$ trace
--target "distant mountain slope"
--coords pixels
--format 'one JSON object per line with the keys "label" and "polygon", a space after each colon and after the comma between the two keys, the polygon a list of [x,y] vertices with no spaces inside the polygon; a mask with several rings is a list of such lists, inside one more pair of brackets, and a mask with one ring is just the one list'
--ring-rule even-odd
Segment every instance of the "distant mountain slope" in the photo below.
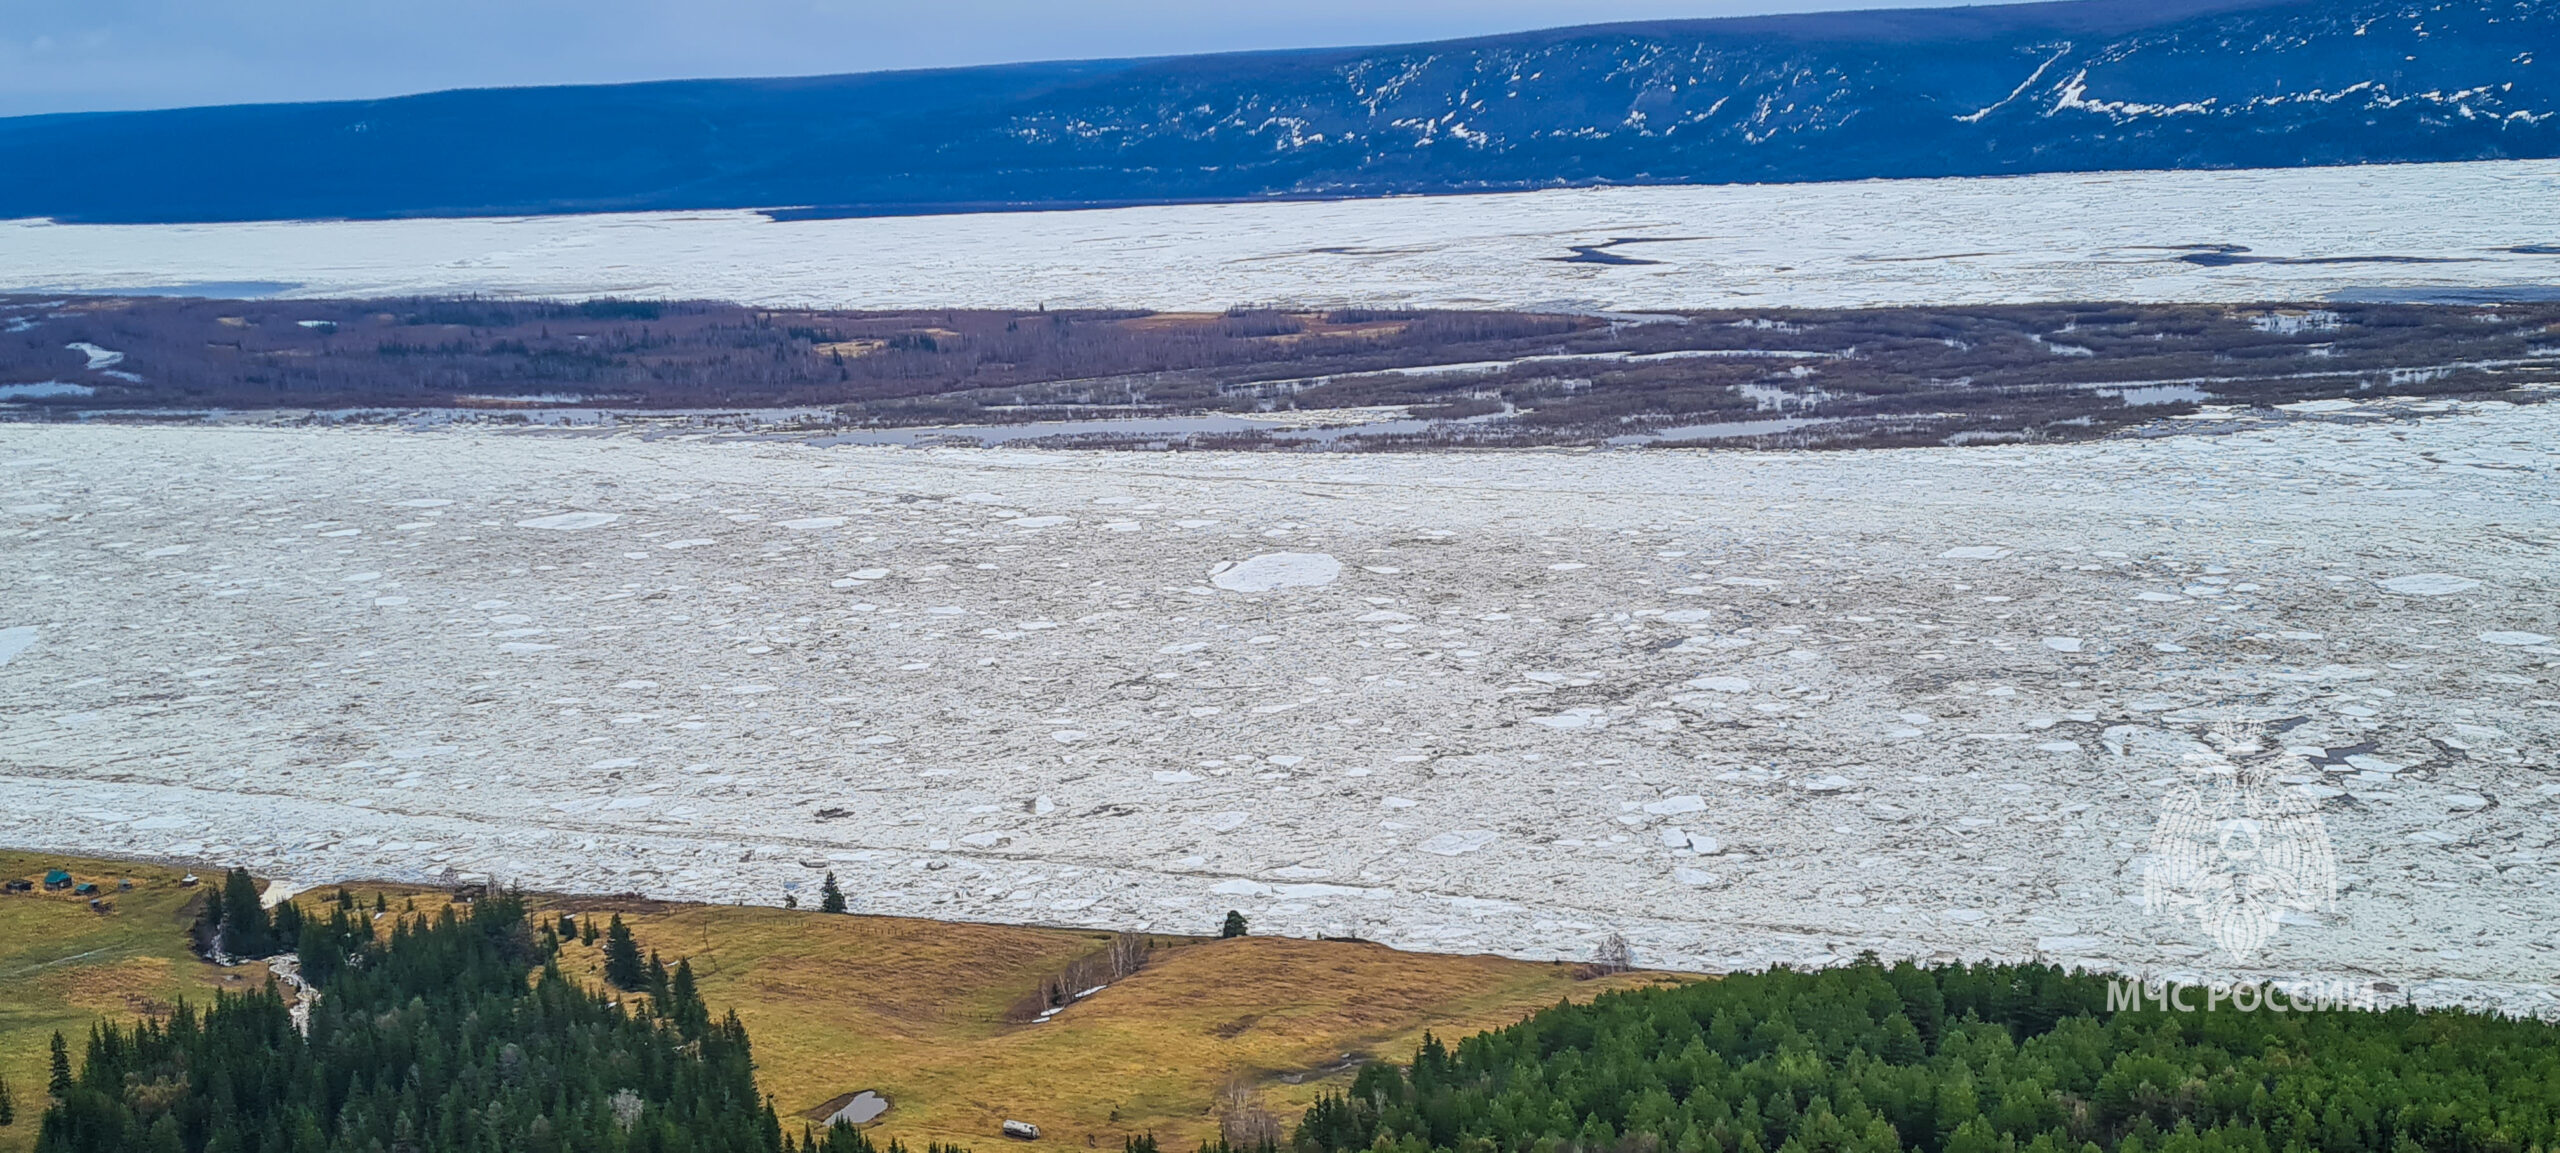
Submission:
{"label": "distant mountain slope", "polygon": [[816,78],[459,91],[385,100],[0,119],[0,216],[107,221],[365,217],[820,205],[839,211],[912,211],[967,206],[1510,189],[1582,184],[1783,181],[2145,168],[2242,167],[2560,156],[2560,4],[2539,0],[2082,0],[2066,3],[1592,26],[1413,46],[1047,64]]}

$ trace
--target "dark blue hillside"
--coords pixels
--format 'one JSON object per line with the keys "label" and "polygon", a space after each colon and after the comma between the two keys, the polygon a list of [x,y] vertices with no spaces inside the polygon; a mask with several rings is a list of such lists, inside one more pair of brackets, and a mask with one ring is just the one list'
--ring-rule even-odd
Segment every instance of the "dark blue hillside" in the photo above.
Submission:
{"label": "dark blue hillside", "polygon": [[2083,0],[2073,3],[1864,12],[1570,28],[1425,45],[1030,65],[813,78],[462,91],[374,101],[0,119],[0,216],[120,221],[452,215],[812,205],[820,212],[916,211],[958,207],[1511,189],[1587,184],[1785,181],[2147,168],[2242,167],[2560,156],[2560,4],[2539,0]]}

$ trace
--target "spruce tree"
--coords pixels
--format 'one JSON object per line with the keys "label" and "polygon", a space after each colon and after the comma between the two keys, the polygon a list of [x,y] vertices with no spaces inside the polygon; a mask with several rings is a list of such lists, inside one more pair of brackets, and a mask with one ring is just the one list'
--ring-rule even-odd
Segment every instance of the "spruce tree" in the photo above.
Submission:
{"label": "spruce tree", "polygon": [[234,868],[227,872],[220,898],[223,908],[221,915],[221,942],[225,952],[244,959],[268,956],[275,952],[271,920],[261,901],[254,879],[244,868]]}
{"label": "spruce tree", "polygon": [[834,874],[830,872],[825,875],[822,885],[820,911],[824,913],[847,913],[847,903]]}
{"label": "spruce tree", "polygon": [[68,1053],[67,1043],[63,1034],[57,1031],[52,1035],[50,1046],[50,1073],[48,1085],[49,1094],[57,1101],[67,1100],[73,1085],[72,1069]]}
{"label": "spruce tree", "polygon": [[0,1127],[13,1126],[15,1119],[15,1105],[13,1095],[9,1085],[5,1078],[0,1078]]}
{"label": "spruce tree", "polygon": [[708,1030],[710,1023],[708,1010],[700,995],[698,986],[688,959],[680,959],[673,972],[668,999],[670,1017],[684,1036],[698,1037]]}
{"label": "spruce tree", "polygon": [[1246,936],[1248,931],[1247,921],[1239,911],[1230,910],[1226,915],[1220,933],[1220,938],[1237,938]]}
{"label": "spruce tree", "polygon": [[615,913],[605,934],[604,955],[604,978],[613,987],[629,992],[635,992],[647,987],[647,973],[644,960],[634,937],[619,915]]}

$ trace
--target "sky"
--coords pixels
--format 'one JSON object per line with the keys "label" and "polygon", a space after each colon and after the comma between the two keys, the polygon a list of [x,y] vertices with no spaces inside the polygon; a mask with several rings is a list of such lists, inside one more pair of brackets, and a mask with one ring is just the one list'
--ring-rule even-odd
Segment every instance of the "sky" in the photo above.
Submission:
{"label": "sky", "polygon": [[0,116],[209,104],[377,97],[460,87],[611,82],[692,77],[801,75],[1036,60],[1393,43],[1598,22],[1947,3],[1943,0],[1295,0],[1274,4],[1211,0],[503,0],[0,0]]}

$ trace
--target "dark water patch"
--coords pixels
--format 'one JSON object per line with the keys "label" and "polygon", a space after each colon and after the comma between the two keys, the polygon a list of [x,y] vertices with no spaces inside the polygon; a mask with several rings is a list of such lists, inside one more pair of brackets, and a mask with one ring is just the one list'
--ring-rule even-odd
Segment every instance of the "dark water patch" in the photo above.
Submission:
{"label": "dark water patch", "polygon": [[1606,251],[1607,245],[1570,246],[1571,256],[1545,258],[1551,262],[1614,265],[1658,265],[1666,262],[1625,256]]}
{"label": "dark water patch", "polygon": [[1550,262],[1624,266],[1629,265],[1659,265],[1667,262],[1634,257],[1609,250],[1623,246],[1652,243],[1665,243],[1708,239],[1703,237],[1615,237],[1603,242],[1585,245],[1568,245],[1570,256],[1543,258]]}
{"label": "dark water patch", "polygon": [[2524,255],[2560,255],[2560,244],[2526,244],[2522,245],[2511,246],[2503,250],[2509,253]]}
{"label": "dark water patch", "polygon": [[2384,254],[2324,257],[2283,257],[2247,255],[2243,249],[2238,251],[2212,251],[2194,252],[2174,258],[2181,262],[2207,267],[2224,267],[2242,265],[2308,266],[2362,264],[2409,265],[2475,262],[2477,257],[2428,257]]}
{"label": "dark water patch", "polygon": [[[1391,256],[1408,255],[1429,251],[1427,247],[1412,246],[1404,247],[1378,247],[1339,245],[1335,246],[1323,246],[1307,250],[1311,255],[1380,256]],[[1243,260],[1260,260],[1281,259],[1280,254],[1270,256],[1248,257]]]}
{"label": "dark water patch", "polygon": [[1900,257],[1859,257],[1860,261],[1870,263],[1921,263],[2000,256],[2007,254],[1994,252],[1969,252],[1965,253],[1941,254]]}

